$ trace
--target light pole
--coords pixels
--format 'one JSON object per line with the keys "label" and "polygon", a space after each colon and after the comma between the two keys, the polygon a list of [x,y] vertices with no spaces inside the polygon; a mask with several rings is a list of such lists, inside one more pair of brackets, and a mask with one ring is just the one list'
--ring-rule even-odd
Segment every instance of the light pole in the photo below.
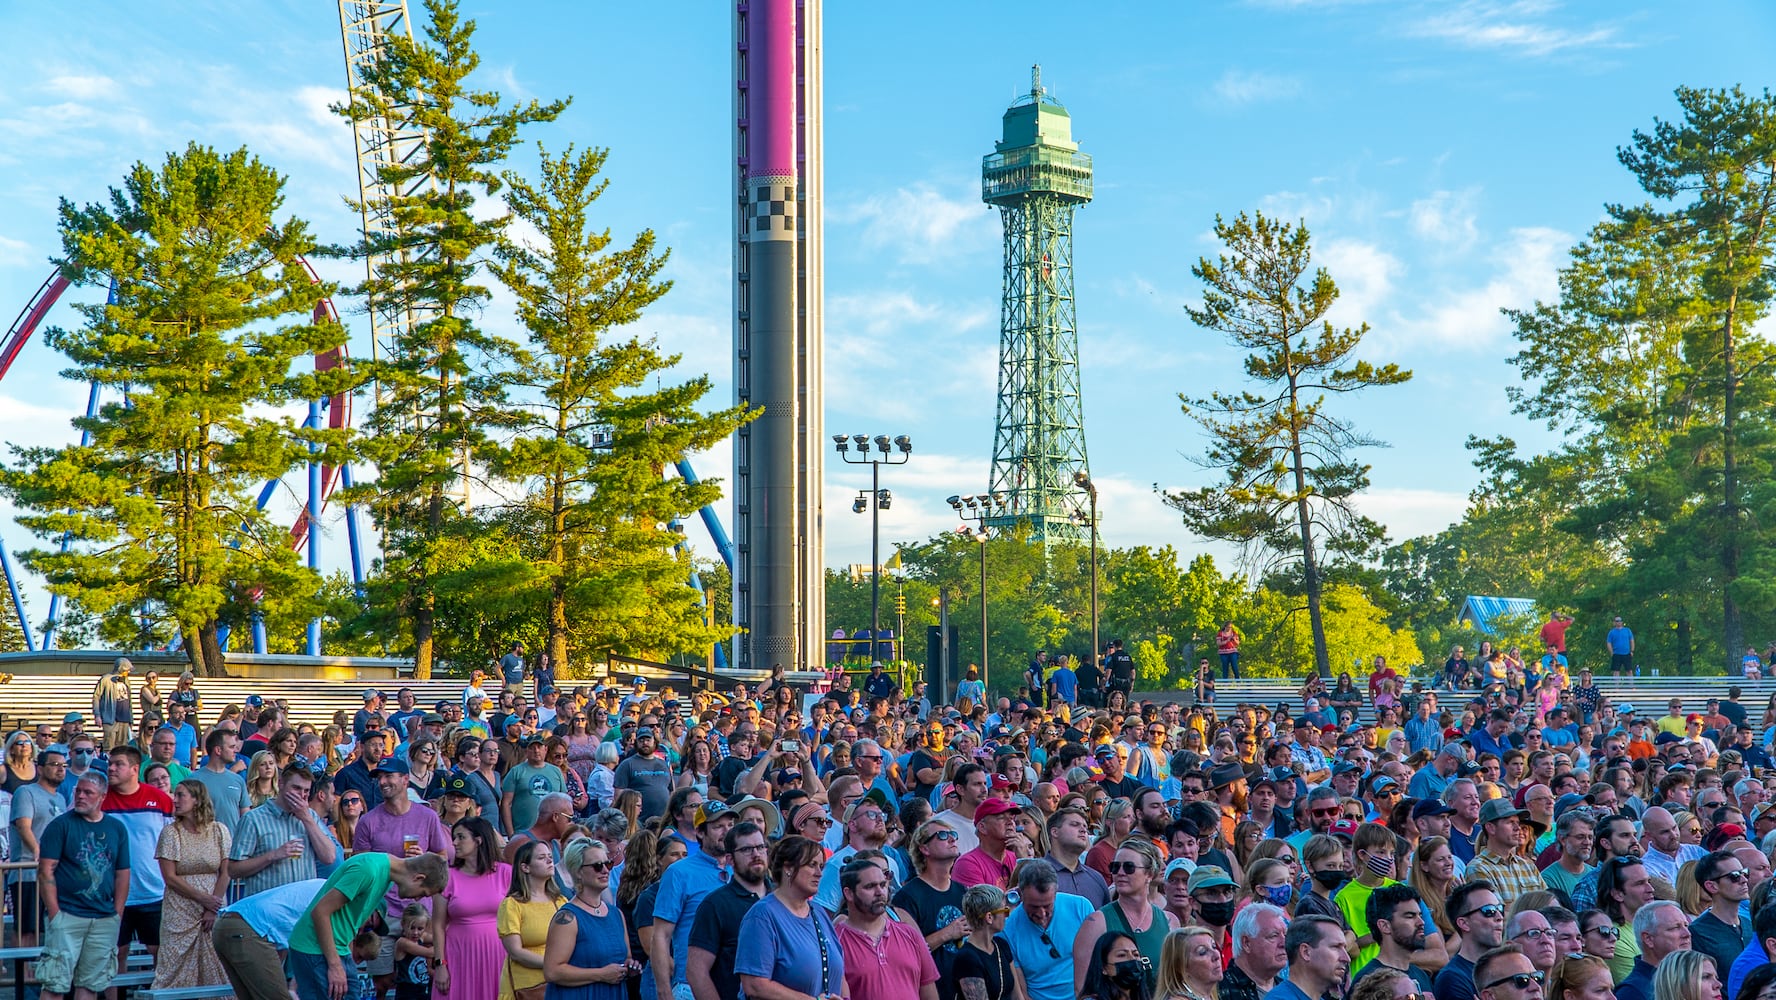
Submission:
{"label": "light pole", "polygon": [[[870,659],[875,662],[879,635],[880,562],[879,553],[879,512],[891,506],[891,494],[879,486],[880,466],[905,464],[910,458],[911,446],[910,437],[902,435],[890,439],[886,434],[873,437],[876,450],[872,452],[870,446],[872,439],[865,434],[847,435],[835,434],[833,440],[837,451],[844,462],[855,465],[870,464],[872,471],[872,486],[868,494],[860,491],[852,506],[855,514],[870,510],[872,515],[872,545]],[[854,443],[857,449],[855,458],[850,448]]]}
{"label": "light pole", "polygon": [[1090,478],[1082,469],[1074,473],[1075,485],[1086,491],[1089,497],[1090,563],[1091,640],[1094,665],[1100,653],[1098,628],[1099,624],[1099,590],[1097,561],[1098,551],[1098,520],[1097,509],[1098,491]]}
{"label": "light pole", "polygon": [[967,496],[954,495],[946,499],[962,520],[975,523],[972,533],[967,526],[960,530],[977,539],[979,545],[981,637],[980,662],[982,684],[986,686],[988,675],[987,543],[989,535],[989,521],[1006,516],[1009,508],[1002,494],[983,494]]}

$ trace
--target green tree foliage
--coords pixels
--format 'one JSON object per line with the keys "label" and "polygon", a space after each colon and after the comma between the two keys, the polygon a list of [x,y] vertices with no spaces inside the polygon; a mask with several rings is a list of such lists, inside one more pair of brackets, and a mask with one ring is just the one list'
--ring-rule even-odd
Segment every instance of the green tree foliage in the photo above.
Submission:
{"label": "green tree foliage", "polygon": [[1324,318],[1340,294],[1329,272],[1314,266],[1307,227],[1242,214],[1231,223],[1217,216],[1215,233],[1227,250],[1215,259],[1201,258],[1191,272],[1206,284],[1202,308],[1187,309],[1196,325],[1225,335],[1248,354],[1244,368],[1256,388],[1195,399],[1182,395],[1184,411],[1202,426],[1212,441],[1203,464],[1225,471],[1226,484],[1166,494],[1166,500],[1198,535],[1237,543],[1266,570],[1298,565],[1317,669],[1326,675],[1331,665],[1322,605],[1327,564],[1361,560],[1385,539],[1381,526],[1355,511],[1353,500],[1368,484],[1369,467],[1350,458],[1354,449],[1381,444],[1325,409],[1326,393],[1341,395],[1406,382],[1411,374],[1391,363],[1379,367],[1352,357],[1369,327],[1337,329]]}
{"label": "green tree foliage", "polygon": [[64,272],[81,283],[116,282],[115,304],[79,305],[83,327],[48,331],[47,342],[71,361],[64,377],[109,388],[112,400],[95,416],[74,421],[91,441],[61,448],[14,449],[16,462],[0,472],[0,488],[23,508],[20,523],[44,541],[74,543],[25,552],[25,563],[45,577],[49,589],[99,617],[100,636],[120,644],[180,633],[195,672],[211,677],[225,674],[217,632],[231,604],[240,620],[252,608],[274,617],[307,615],[319,582],[287,545],[288,530],[255,507],[257,488],[308,461],[311,441],[332,461],[345,457],[344,433],[304,428],[276,410],[348,389],[349,373],[300,371],[299,361],[343,344],[346,332],[337,323],[313,321],[314,306],[330,289],[312,280],[299,258],[315,249],[306,225],[297,218],[280,218],[284,179],[243,149],[226,155],[194,144],[156,168],[138,163],[106,204],[60,204]]}
{"label": "green tree foliage", "polygon": [[383,574],[410,629],[418,677],[431,676],[440,573],[473,525],[451,499],[466,493],[467,456],[483,445],[501,410],[499,386],[486,375],[510,354],[514,346],[482,329],[474,319],[490,296],[480,277],[488,255],[503,239],[511,216],[476,212],[477,201],[502,189],[501,167],[526,126],[556,119],[567,102],[507,104],[494,92],[473,89],[468,80],[480,63],[471,45],[476,23],[459,19],[455,0],[428,0],[427,42],[391,36],[381,58],[364,68],[363,87],[335,111],[353,121],[376,118],[409,123],[425,136],[419,154],[403,162],[380,162],[377,174],[391,195],[377,204],[356,207],[390,220],[385,230],[368,236],[353,252],[379,261],[379,271],[358,289],[383,309],[404,309],[418,318],[372,363],[359,364],[378,384],[378,406],[367,418],[362,453],[377,466],[378,477],[356,492],[368,504],[383,538]]}
{"label": "green tree foliage", "polygon": [[[1231,620],[1247,639],[1242,664],[1257,676],[1288,676],[1311,669],[1312,658],[1303,655],[1295,638],[1306,634],[1301,598],[1252,587],[1239,575],[1223,575],[1209,555],[1198,555],[1184,568],[1172,547],[1100,550],[1100,633],[1103,639],[1122,638],[1136,661],[1142,689],[1185,688],[1192,684],[1197,657],[1213,655],[1213,635],[1222,622]],[[1018,686],[1030,656],[1039,649],[1082,657],[1090,656],[1089,596],[1089,554],[1051,544],[1045,573],[1041,548],[1022,535],[1010,534],[987,541],[989,683],[1006,693]],[[908,658],[918,664],[925,660],[925,628],[936,623],[939,592],[949,593],[951,621],[958,631],[957,658],[961,666],[980,660],[980,541],[958,533],[945,533],[921,543],[902,546],[904,573],[883,576],[884,623],[892,624],[892,596],[905,590],[908,612],[905,623]],[[1340,657],[1385,655],[1402,666],[1422,662],[1410,633],[1389,628],[1382,612],[1361,588],[1336,583],[1337,604],[1326,620],[1331,647]],[[848,635],[869,625],[869,578],[827,572],[828,633],[841,628]]]}
{"label": "green tree foliage", "polygon": [[1688,673],[1694,657],[1733,671],[1747,643],[1748,619],[1757,631],[1776,625],[1776,565],[1772,561],[1776,429],[1769,418],[1776,391],[1770,344],[1754,327],[1768,312],[1776,239],[1776,99],[1738,91],[1678,89],[1681,117],[1636,134],[1618,156],[1651,200],[1643,204],[1608,206],[1606,217],[1573,252],[1560,278],[1560,301],[1510,313],[1522,349],[1513,360],[1533,387],[1514,396],[1519,411],[1545,419],[1568,436],[1551,461],[1573,470],[1560,531],[1611,556],[1615,569],[1580,580],[1571,600],[1582,611],[1576,649],[1598,648],[1613,612],[1639,624],[1642,657]]}
{"label": "green tree foliage", "polygon": [[[1374,655],[1385,655],[1391,663],[1405,665],[1423,663],[1425,659],[1410,633],[1389,628],[1382,612],[1362,589],[1348,584],[1330,584],[1324,589],[1322,606],[1327,652],[1337,671],[1350,670],[1354,676],[1365,676]],[[1300,676],[1315,671],[1319,654],[1304,602],[1295,596],[1261,587],[1254,596],[1242,647],[1241,667],[1246,676]]]}
{"label": "green tree foliage", "polygon": [[556,158],[543,151],[537,185],[509,171],[504,177],[513,214],[542,234],[535,247],[508,240],[498,248],[494,273],[515,296],[528,341],[498,379],[511,402],[497,418],[505,432],[478,451],[494,475],[524,487],[520,504],[538,529],[530,539],[533,555],[521,573],[534,579],[553,663],[570,663],[570,653],[654,655],[702,650],[733,635],[730,626],[709,627],[695,593],[688,586],[690,556],[674,551],[680,539],[666,525],[720,498],[719,483],[662,477],[662,472],[690,452],[714,447],[753,415],[741,406],[705,414],[696,408],[711,389],[708,377],[646,387],[681,359],[661,354],[653,340],[615,336],[671,287],[657,277],[667,258],[650,230],[614,250],[609,232],[592,227],[590,212],[607,185],[599,179],[607,152],[570,150]]}

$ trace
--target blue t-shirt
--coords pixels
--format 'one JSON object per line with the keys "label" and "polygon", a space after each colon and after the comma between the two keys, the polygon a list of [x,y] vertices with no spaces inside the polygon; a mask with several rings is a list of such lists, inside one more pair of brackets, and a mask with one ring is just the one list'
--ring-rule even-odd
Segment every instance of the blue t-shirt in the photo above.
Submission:
{"label": "blue t-shirt", "polygon": [[508,653],[501,659],[500,664],[504,682],[507,686],[514,686],[522,684],[523,678],[523,659],[515,653]]}
{"label": "blue t-shirt", "polygon": [[[824,910],[811,903],[808,917],[797,917],[772,893],[768,893],[746,913],[739,930],[734,971],[739,976],[760,976],[807,995],[840,994],[844,991],[843,956],[831,920]],[[821,976],[823,963],[826,970],[825,982]],[[668,873],[681,866],[675,864]]]}
{"label": "blue t-shirt", "polygon": [[176,731],[175,759],[183,763],[192,761],[196,756],[199,749],[199,742],[197,730],[188,722],[178,724]]}
{"label": "blue t-shirt", "polygon": [[50,821],[39,839],[39,857],[57,862],[54,876],[60,908],[74,916],[91,919],[106,918],[116,915],[115,879],[117,872],[131,869],[131,853],[128,834],[123,824],[108,814],[94,823],[70,811]]}
{"label": "blue t-shirt", "polygon": [[1633,641],[1633,632],[1624,625],[1610,629],[1606,636],[1606,642],[1612,654],[1619,655],[1628,655],[1632,653]]}
{"label": "blue t-shirt", "polygon": [[1064,703],[1071,704],[1076,701],[1078,690],[1078,681],[1077,674],[1069,667],[1060,667],[1050,674],[1048,680],[1053,685],[1057,699]]}
{"label": "blue t-shirt", "polygon": [[[1054,898],[1054,910],[1046,929],[1035,926],[1020,905],[1006,919],[1003,936],[1010,945],[1016,965],[1023,969],[1030,1000],[1072,1000],[1074,969],[1072,958],[1072,944],[1086,919],[1095,911],[1090,902],[1082,896],[1058,891]],[[1058,960],[1052,957],[1057,950],[1062,956]]]}
{"label": "blue t-shirt", "polygon": [[670,866],[661,877],[654,910],[655,920],[674,922],[673,944],[674,968],[672,981],[675,986],[686,982],[686,960],[691,932],[697,910],[704,898],[727,882],[726,873],[710,855],[699,851]]}

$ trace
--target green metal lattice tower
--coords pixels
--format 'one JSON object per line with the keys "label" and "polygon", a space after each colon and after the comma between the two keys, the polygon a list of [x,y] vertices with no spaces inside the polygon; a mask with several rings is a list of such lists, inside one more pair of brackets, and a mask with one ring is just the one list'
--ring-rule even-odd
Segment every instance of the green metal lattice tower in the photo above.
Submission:
{"label": "green metal lattice tower", "polygon": [[989,527],[1029,524],[1034,542],[1082,540],[1089,522],[1087,498],[1075,483],[1075,472],[1088,473],[1074,300],[1073,211],[1092,199],[1092,161],[1071,138],[1071,119],[1064,107],[1043,90],[1038,66],[1032,68],[1031,90],[1012,104],[1003,117],[1003,138],[983,161],[982,192],[984,202],[999,208],[1003,226],[1003,277],[996,426],[989,491],[1004,502],[1005,513],[988,519]]}

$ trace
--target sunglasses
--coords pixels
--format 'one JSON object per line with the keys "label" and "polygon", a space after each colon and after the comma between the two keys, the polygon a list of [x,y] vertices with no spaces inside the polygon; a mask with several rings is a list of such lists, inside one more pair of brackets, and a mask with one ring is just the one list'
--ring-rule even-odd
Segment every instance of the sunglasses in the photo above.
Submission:
{"label": "sunglasses", "polygon": [[1606,924],[1595,926],[1584,932],[1585,934],[1595,933],[1603,937],[1607,940],[1616,940],[1620,934],[1619,928]]}
{"label": "sunglasses", "polygon": [[1741,882],[1747,882],[1749,879],[1749,873],[1744,869],[1727,872],[1717,874],[1712,880],[1730,879]]}
{"label": "sunglasses", "polygon": [[1508,982],[1515,988],[1521,990],[1528,990],[1534,987],[1539,991],[1540,985],[1544,980],[1544,974],[1539,971],[1525,973],[1519,973],[1501,978],[1488,983],[1479,989],[1483,990],[1490,989]]}
{"label": "sunglasses", "polygon": [[1134,862],[1112,861],[1107,866],[1108,870],[1112,875],[1121,874],[1132,874],[1138,871],[1148,870],[1146,865]]}
{"label": "sunglasses", "polygon": [[583,864],[581,868],[590,868],[597,872],[608,872],[612,866],[608,860],[606,861],[588,861]]}
{"label": "sunglasses", "polygon": [[959,834],[953,830],[941,830],[925,838],[925,842],[928,843],[934,840],[940,840],[952,842],[959,840]]}
{"label": "sunglasses", "polygon": [[1505,911],[1503,906],[1499,904],[1486,904],[1456,915],[1460,918],[1477,913],[1485,917],[1492,918],[1502,916]]}

